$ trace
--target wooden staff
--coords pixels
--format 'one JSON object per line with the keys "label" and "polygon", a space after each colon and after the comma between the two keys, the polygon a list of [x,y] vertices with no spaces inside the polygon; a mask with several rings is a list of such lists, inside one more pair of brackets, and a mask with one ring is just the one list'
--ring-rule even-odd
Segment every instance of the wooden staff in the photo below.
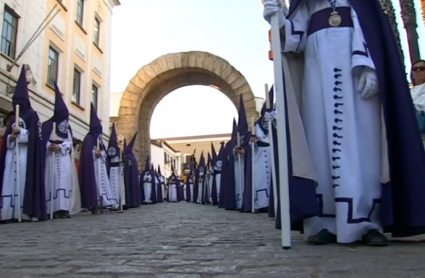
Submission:
{"label": "wooden staff", "polygon": [[290,209],[289,198],[288,160],[287,148],[286,119],[285,89],[285,84],[283,68],[283,60],[280,36],[280,32],[278,14],[274,14],[271,19],[272,41],[273,60],[274,72],[274,90],[276,98],[277,114],[278,123],[277,127],[277,136],[278,140],[281,144],[278,154],[279,166],[280,205],[281,219],[281,229],[282,247],[288,250],[291,246],[291,235],[290,227],[291,225],[289,207]]}
{"label": "wooden staff", "polygon": [[[252,213],[255,213],[255,192],[256,194],[255,185],[255,159],[254,161],[255,155],[255,141],[254,141],[252,142],[251,143],[251,163],[252,167],[251,171],[252,177]],[[255,122],[254,115],[251,119],[251,136],[255,136],[256,135],[255,130]]]}
{"label": "wooden staff", "polygon": [[[52,154],[52,160],[51,179],[51,198],[50,215],[50,219],[53,219],[54,207],[53,203],[55,188],[54,186],[55,182],[55,173],[56,169],[55,164],[55,151],[53,151]],[[52,141],[55,142],[57,141],[56,126],[56,122],[53,122],[52,127]]]}
{"label": "wooden staff", "polygon": [[[101,172],[101,158],[99,157],[97,158],[98,170],[98,185],[99,195],[100,209],[100,213],[103,214],[103,199],[102,194],[101,177],[102,179]],[[97,151],[101,151],[100,146],[100,140],[98,137],[97,142]]]}
{"label": "wooden staff", "polygon": [[[15,138],[16,154],[15,158],[16,164],[16,178],[15,189],[17,197],[18,217],[18,222],[22,222],[21,198],[20,173],[20,150],[19,146],[18,137]],[[19,123],[20,117],[20,106],[16,104],[15,109],[15,127],[18,128],[20,127]]]}

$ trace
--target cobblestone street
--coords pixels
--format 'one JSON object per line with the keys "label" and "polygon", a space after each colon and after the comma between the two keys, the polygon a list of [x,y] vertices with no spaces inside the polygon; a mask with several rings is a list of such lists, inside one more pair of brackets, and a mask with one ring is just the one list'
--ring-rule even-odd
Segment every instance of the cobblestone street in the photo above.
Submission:
{"label": "cobblestone street", "polygon": [[79,278],[136,278],[151,277],[162,278],[175,277],[196,278],[255,277],[261,278],[276,277],[324,277],[328,278],[371,277],[425,277],[425,237],[415,239],[416,243],[392,241],[388,248],[373,248],[361,246],[310,246],[304,243],[301,235],[293,234],[293,248],[287,251],[280,248],[280,232],[273,227],[273,222],[263,214],[251,214],[220,210],[214,207],[183,203],[174,204],[165,203],[129,210],[121,214],[92,215],[83,213],[68,220],[59,220],[36,223],[8,224],[0,225],[0,277],[5,278],[44,277]]}

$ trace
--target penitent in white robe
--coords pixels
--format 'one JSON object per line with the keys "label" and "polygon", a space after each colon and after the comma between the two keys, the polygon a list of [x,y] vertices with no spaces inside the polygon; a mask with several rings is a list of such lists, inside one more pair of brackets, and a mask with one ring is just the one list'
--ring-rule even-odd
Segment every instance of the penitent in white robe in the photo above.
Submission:
{"label": "penitent in white robe", "polygon": [[125,197],[124,176],[123,167],[121,164],[121,160],[120,156],[115,156],[117,157],[112,158],[111,163],[120,163],[120,165],[118,166],[110,167],[109,180],[109,182],[111,190],[112,197],[116,200],[117,204],[125,205]]}
{"label": "penitent in white robe", "polygon": [[203,179],[201,175],[199,175],[198,182],[198,195],[197,202],[200,204],[204,203],[203,202],[203,193],[204,195],[203,188]]}
{"label": "penitent in white robe", "polygon": [[[17,220],[20,213],[22,220],[31,220],[29,216],[21,213],[22,211],[24,196],[26,180],[27,154],[28,150],[28,142],[29,132],[27,129],[21,128],[21,132],[14,141],[10,141],[10,135],[7,136],[7,146],[5,162],[5,167],[3,177],[3,182],[1,196],[2,205],[0,221],[12,220],[13,219]],[[16,163],[19,163],[20,179],[19,184],[16,183]],[[16,148],[18,143],[19,153],[19,157],[17,157]],[[20,208],[18,210],[18,191],[19,192]]]}
{"label": "penitent in white robe", "polygon": [[192,202],[194,202],[194,180],[193,178],[189,178],[189,183],[190,197],[189,201]]}
{"label": "penitent in white robe", "polygon": [[[258,146],[258,143],[256,145],[253,160],[254,158],[254,179],[253,184],[255,192],[255,200],[254,198],[255,209],[267,208],[269,205],[271,178],[271,163],[270,146]],[[256,137],[257,141],[262,143],[269,144],[269,137],[263,132],[258,123],[255,126]]]}
{"label": "penitent in white robe", "polygon": [[[356,13],[351,8],[351,15],[354,27],[344,27],[323,29],[307,36],[308,25],[311,15],[320,10],[331,7],[327,0],[316,0],[314,1],[304,1],[291,19],[286,21],[285,29],[286,35],[283,52],[304,52],[304,78],[301,105],[300,109],[308,146],[313,162],[318,184],[316,190],[318,200],[322,210],[320,217],[314,217],[304,221],[304,231],[307,236],[314,234],[325,228],[336,235],[338,243],[350,243],[358,240],[371,229],[382,231],[379,218],[381,191],[381,106],[379,96],[364,100],[356,89],[360,75],[353,68],[362,67],[376,68],[369,54]],[[336,0],[336,7],[350,7],[349,0]]]}
{"label": "penitent in white robe", "polygon": [[239,209],[241,208],[243,199],[244,185],[245,180],[244,175],[245,175],[244,166],[244,155],[236,154],[234,151],[234,168],[235,186],[236,208]]}
{"label": "penitent in white robe", "polygon": [[213,179],[215,179],[215,183],[217,195],[217,202],[219,202],[220,196],[220,192],[221,178],[222,164],[222,160],[218,160],[215,164],[214,169],[215,174],[213,175]]}
{"label": "penitent in white robe", "polygon": [[168,202],[176,202],[178,201],[177,196],[177,180],[169,182],[168,195]]}
{"label": "penitent in white robe", "polygon": [[164,201],[165,196],[166,198],[165,191],[165,180],[164,175],[163,177],[162,175],[158,177],[159,181],[159,183],[158,183],[160,187],[161,193],[162,191],[162,196],[163,200],[161,201]]}
{"label": "penitent in white robe", "polygon": [[152,178],[150,174],[144,176],[143,188],[144,192],[144,198],[143,203],[147,203],[148,204],[152,203],[152,191],[154,187],[152,183]]}
{"label": "penitent in white robe", "polygon": [[[68,129],[68,138],[65,139],[58,137],[54,140],[62,141],[59,151],[55,152],[49,150],[51,143],[47,140],[46,147],[46,154],[45,177],[46,208],[49,215],[51,213],[52,187],[53,189],[53,212],[61,210],[70,212],[71,206],[71,202],[73,183],[72,185],[73,179],[72,175],[73,171],[72,167],[74,163],[71,155],[72,145],[72,135]],[[50,137],[52,140],[53,132]]]}
{"label": "penitent in white robe", "polygon": [[[117,207],[118,205],[117,199],[112,195],[111,189],[107,172],[106,163],[107,153],[103,150],[101,151],[101,155],[98,159],[95,155],[97,149],[94,146],[93,151],[93,159],[95,175],[96,182],[98,195],[102,197],[102,202],[103,207]],[[98,185],[100,180],[100,186]]]}

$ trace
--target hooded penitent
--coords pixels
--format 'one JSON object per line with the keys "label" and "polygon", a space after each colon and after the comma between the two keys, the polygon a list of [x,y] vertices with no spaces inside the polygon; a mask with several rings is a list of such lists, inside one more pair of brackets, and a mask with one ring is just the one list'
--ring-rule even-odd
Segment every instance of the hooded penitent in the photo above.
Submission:
{"label": "hooded penitent", "polygon": [[106,151],[102,138],[102,127],[93,104],[91,104],[90,119],[90,125],[89,132],[84,139],[82,146],[80,162],[80,176],[79,174],[81,196],[82,208],[93,208],[98,206],[98,202],[99,198],[97,191],[97,185],[95,176],[95,172],[93,156],[93,150],[97,145],[98,139],[100,139],[100,150]]}
{"label": "hooded penitent", "polygon": [[138,163],[133,153],[133,148],[135,140],[137,136],[137,132],[133,137],[128,145],[124,139],[124,159],[125,187],[126,207],[132,208],[139,207],[142,201],[141,198],[141,193],[139,183]]}
{"label": "hooded penitent", "polygon": [[[22,67],[15,91],[12,97],[13,108],[15,113],[16,104],[20,106],[20,116],[19,127],[27,129],[29,133],[28,137],[25,184],[23,203],[23,213],[31,217],[35,217],[41,220],[46,220],[47,216],[46,205],[44,176],[45,156],[45,148],[43,145],[43,141],[41,129],[41,124],[37,113],[32,108],[30,102],[25,71],[24,67]],[[3,191],[4,174],[5,164],[7,152],[7,140],[3,140],[2,145],[2,149],[0,159],[0,192]],[[6,138],[12,133],[12,129],[15,125],[15,116],[12,116],[4,136]]]}

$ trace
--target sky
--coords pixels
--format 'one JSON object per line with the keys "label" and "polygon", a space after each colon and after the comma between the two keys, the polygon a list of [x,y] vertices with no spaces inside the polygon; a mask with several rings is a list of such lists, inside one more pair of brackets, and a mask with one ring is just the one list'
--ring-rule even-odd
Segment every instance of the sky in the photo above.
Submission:
{"label": "sky", "polygon": [[[129,82],[140,68],[165,54],[192,51],[202,51],[209,52],[226,60],[245,76],[255,96],[264,97],[264,83],[273,84],[273,64],[268,58],[269,45],[268,36],[269,25],[262,17],[263,8],[260,0],[120,0],[121,6],[115,7],[113,11],[112,34],[111,92],[124,92]],[[198,86],[188,86],[176,90],[164,97],[156,107],[152,116],[150,134],[152,138],[164,138],[185,136],[230,133],[232,126],[232,118],[237,116],[237,111],[233,104],[224,94],[210,87]],[[419,0],[415,0],[418,16],[418,29],[421,53],[425,53],[425,40],[421,39],[425,34],[424,24],[421,19]],[[406,35],[401,22],[401,18],[398,18],[398,25],[403,43],[402,47],[407,59],[409,58]],[[399,1],[393,1],[398,16],[400,14]],[[406,61],[406,69],[410,68],[410,61]]]}

